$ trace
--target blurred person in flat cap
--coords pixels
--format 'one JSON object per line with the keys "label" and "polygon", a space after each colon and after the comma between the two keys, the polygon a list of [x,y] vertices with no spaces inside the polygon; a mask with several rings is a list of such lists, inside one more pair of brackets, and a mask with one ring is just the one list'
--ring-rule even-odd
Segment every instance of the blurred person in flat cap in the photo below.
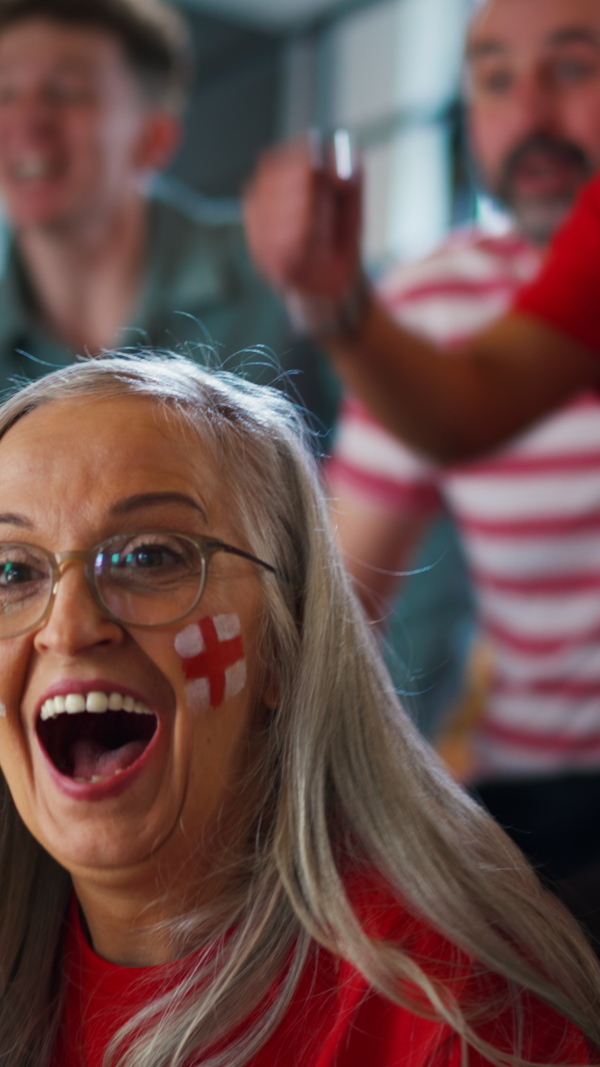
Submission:
{"label": "blurred person in flat cap", "polygon": [[151,0],[0,0],[0,192],[10,231],[6,262],[0,281],[0,389],[14,374],[35,377],[80,355],[91,355],[115,345],[187,346],[202,360],[202,342],[215,342],[219,358],[236,370],[241,360],[232,358],[241,348],[262,343],[280,352],[288,332],[277,302],[250,267],[240,223],[222,218],[207,199],[189,192],[183,205],[151,179],[168,167],[183,134],[181,116],[192,75],[191,45],[186,27],[173,5]]}

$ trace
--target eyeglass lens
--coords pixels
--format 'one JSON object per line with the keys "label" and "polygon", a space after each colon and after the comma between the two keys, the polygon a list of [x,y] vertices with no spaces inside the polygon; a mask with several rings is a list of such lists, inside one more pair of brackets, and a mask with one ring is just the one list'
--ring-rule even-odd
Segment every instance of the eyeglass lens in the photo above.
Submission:
{"label": "eyeglass lens", "polygon": [[197,544],[181,536],[154,533],[116,538],[107,543],[96,556],[94,567],[95,582],[100,598],[107,608],[121,621],[148,625],[173,622],[190,611],[199,598],[203,588],[205,573],[205,557]]}
{"label": "eyeglass lens", "polygon": [[[144,625],[168,624],[189,613],[200,598],[205,581],[206,561],[202,549],[193,541],[181,535],[158,533],[143,533],[112,538],[98,546],[88,579],[95,588],[97,599],[121,622]],[[0,544],[0,637],[12,636],[32,628],[43,618],[51,599],[56,578],[51,558],[41,549],[23,544]]]}
{"label": "eyeglass lens", "polygon": [[31,546],[25,545],[8,544],[0,546],[0,634],[4,636],[23,631],[32,626],[41,618],[52,595],[53,577],[51,564],[48,558]]}

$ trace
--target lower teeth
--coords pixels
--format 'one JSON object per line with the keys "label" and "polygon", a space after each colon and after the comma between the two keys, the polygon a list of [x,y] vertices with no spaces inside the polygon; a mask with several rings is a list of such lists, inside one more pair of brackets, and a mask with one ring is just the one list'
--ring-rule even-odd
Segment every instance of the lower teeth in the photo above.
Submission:
{"label": "lower teeth", "polygon": [[99,775],[95,775],[90,778],[76,777],[73,780],[79,783],[86,784],[94,784],[108,780],[109,777],[114,777],[124,773],[123,768],[119,768],[114,771],[112,775],[103,776]]}

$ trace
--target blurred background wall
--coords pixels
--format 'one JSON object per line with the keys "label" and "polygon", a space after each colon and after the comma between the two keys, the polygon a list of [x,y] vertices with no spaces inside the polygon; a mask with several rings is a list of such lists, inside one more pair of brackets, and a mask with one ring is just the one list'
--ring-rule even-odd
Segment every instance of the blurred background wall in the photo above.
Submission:
{"label": "blurred background wall", "polygon": [[462,113],[459,101],[462,40],[472,0],[223,0],[178,0],[191,22],[197,49],[198,69],[190,111],[188,138],[173,169],[174,174],[209,196],[236,197],[260,150],[268,143],[297,133],[312,125],[328,129],[343,124],[356,133],[363,147],[368,189],[365,244],[367,260],[375,272],[391,259],[419,256],[437,243],[451,224],[473,217],[477,206],[462,148]]}

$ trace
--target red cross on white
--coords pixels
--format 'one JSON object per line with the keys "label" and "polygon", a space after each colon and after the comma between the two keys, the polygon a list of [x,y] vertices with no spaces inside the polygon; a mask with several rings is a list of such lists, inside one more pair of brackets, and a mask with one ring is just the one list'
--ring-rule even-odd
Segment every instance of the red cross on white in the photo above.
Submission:
{"label": "red cross on white", "polygon": [[188,684],[187,690],[189,699],[204,706],[219,707],[242,690],[246,682],[247,674],[240,620],[238,614],[223,614],[201,619],[198,623],[191,624],[178,634],[175,640],[175,648],[182,657],[182,665]]}

